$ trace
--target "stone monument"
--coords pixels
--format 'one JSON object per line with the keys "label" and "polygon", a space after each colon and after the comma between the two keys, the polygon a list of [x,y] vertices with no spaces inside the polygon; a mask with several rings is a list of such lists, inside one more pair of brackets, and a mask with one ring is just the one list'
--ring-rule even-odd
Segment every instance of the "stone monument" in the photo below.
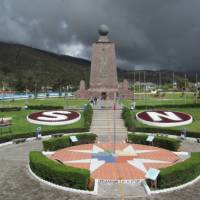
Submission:
{"label": "stone monument", "polygon": [[90,74],[90,83],[88,91],[85,87],[85,84],[82,80],[80,83],[80,88],[75,94],[76,98],[84,98],[97,97],[103,99],[114,99],[119,97],[120,98],[127,98],[131,99],[133,97],[132,92],[128,90],[128,83],[126,80],[122,83],[122,87],[119,87],[119,84],[117,78],[117,71],[115,51],[115,44],[109,40],[108,36],[107,36],[109,32],[109,29],[107,25],[101,25],[98,31],[100,36],[97,42],[94,43],[92,47],[91,71]]}

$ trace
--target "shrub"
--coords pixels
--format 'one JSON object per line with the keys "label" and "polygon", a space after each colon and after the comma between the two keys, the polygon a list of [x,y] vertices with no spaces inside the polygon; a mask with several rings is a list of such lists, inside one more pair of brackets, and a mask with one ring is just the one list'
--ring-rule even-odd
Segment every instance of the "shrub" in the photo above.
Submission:
{"label": "shrub", "polygon": [[[52,138],[48,140],[44,141],[43,142],[43,147],[45,151],[56,151],[56,150],[71,146],[72,146],[71,142],[70,141],[70,136],[62,136],[64,137],[56,138]],[[76,145],[85,144],[94,143],[96,139],[97,136],[96,135],[91,133],[86,133],[88,134],[76,134],[76,136],[78,140],[79,141],[75,143]]]}
{"label": "shrub", "polygon": [[84,124],[87,131],[89,131],[92,120],[93,112],[92,106],[90,104],[86,104],[88,105],[86,106],[83,113],[84,117]]}
{"label": "shrub", "polygon": [[161,169],[161,171],[158,178],[158,187],[162,189],[163,188],[167,188],[177,186],[188,182],[189,181],[193,180],[195,178],[200,175],[200,152],[196,153],[191,153],[191,157],[185,161],[172,166],[164,169]]}
{"label": "shrub", "polygon": [[34,173],[43,179],[50,182],[63,186],[78,189],[82,189],[86,191],[90,176],[90,172],[88,170],[84,169],[80,169],[67,166],[61,164],[49,159],[40,152],[34,151],[30,153],[29,157],[30,161],[30,167]]}
{"label": "shrub", "polygon": [[52,110],[63,109],[63,106],[54,106],[40,105],[32,105],[27,107],[29,108],[27,109],[34,110]]}
{"label": "shrub", "polygon": [[144,110],[146,110],[148,107],[148,109],[163,108],[199,108],[200,106],[200,105],[198,102],[197,104],[195,103],[193,104],[174,104],[158,105],[139,105],[138,104],[137,109]]}
{"label": "shrub", "polygon": [[128,131],[134,131],[134,129],[135,125],[134,127],[133,115],[130,109],[126,107],[123,107],[122,113],[122,117],[124,120],[126,128],[127,126]]}
{"label": "shrub", "polygon": [[[162,136],[156,136],[153,142],[153,145],[159,147],[167,149],[173,151],[177,151],[179,149],[180,145],[180,141],[176,139],[169,138]],[[149,135],[142,134],[138,134],[130,133],[132,134],[128,134],[128,141],[133,143],[140,144],[149,144],[146,140],[148,136]]]}
{"label": "shrub", "polygon": [[146,144],[146,140],[148,136],[149,135],[141,134],[136,134],[130,133],[132,134],[128,134],[128,141],[132,143],[141,144]]}
{"label": "shrub", "polygon": [[21,107],[2,107],[4,108],[0,108],[0,112],[7,112],[20,111],[21,109]]}
{"label": "shrub", "polygon": [[[179,135],[180,137],[180,130],[179,130],[163,129],[158,127],[154,128],[155,127],[149,127],[145,128],[141,127],[142,128],[138,127],[135,127],[135,131],[138,132],[151,133],[149,132],[154,133],[163,133],[173,135]],[[198,138],[200,137],[200,132],[193,132],[188,130],[187,133],[187,137],[191,137]]]}
{"label": "shrub", "polygon": [[[18,134],[13,133],[5,134],[0,136],[0,143],[7,142],[14,139],[23,138],[35,137],[35,132],[32,132],[28,133],[16,133]],[[67,129],[66,131],[66,129],[54,131],[52,130],[46,131],[42,131],[42,135],[44,136],[46,135],[50,135],[56,133],[64,132],[65,133],[72,133],[83,132],[88,131],[84,128],[75,128],[73,129]]]}
{"label": "shrub", "polygon": [[177,151],[180,147],[180,140],[175,139],[162,136],[157,136],[156,138],[155,136],[154,145],[155,146],[160,147],[173,151]]}

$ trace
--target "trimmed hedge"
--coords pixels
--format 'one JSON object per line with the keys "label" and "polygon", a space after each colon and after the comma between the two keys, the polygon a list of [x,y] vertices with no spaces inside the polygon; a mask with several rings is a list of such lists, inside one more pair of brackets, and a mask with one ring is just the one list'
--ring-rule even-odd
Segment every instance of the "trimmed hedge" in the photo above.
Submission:
{"label": "trimmed hedge", "polygon": [[[173,135],[177,135],[180,136],[180,130],[172,130],[164,129],[157,127],[154,128],[154,127],[143,128],[135,127],[135,131],[137,132],[152,133],[161,133]],[[200,138],[200,132],[194,132],[187,130],[187,137]]]}
{"label": "trimmed hedge", "polygon": [[[65,136],[57,138],[52,138],[48,140],[44,141],[43,142],[43,147],[45,151],[54,151],[67,147],[72,146],[72,143],[70,141],[70,136]],[[75,136],[77,137],[78,141],[77,143],[76,141],[76,145],[85,144],[87,144],[94,143],[96,139],[97,135],[91,133],[88,133],[84,134],[76,134]]]}
{"label": "trimmed hedge", "polygon": [[0,112],[7,112],[20,111],[21,109],[21,107],[2,107],[1,109],[0,107]]}
{"label": "trimmed hedge", "polygon": [[172,105],[174,104],[159,105],[140,105],[136,106],[137,109],[146,110],[148,107],[148,109],[163,108],[199,108],[200,106],[200,104],[199,103],[196,103],[192,104],[176,104]]}
{"label": "trimmed hedge", "polygon": [[[14,139],[22,138],[26,138],[35,137],[35,132],[30,132],[32,133],[16,133],[18,134],[13,133],[2,135],[0,135],[0,143],[2,143],[10,141]],[[88,130],[85,128],[76,128],[72,129],[68,129],[68,130],[66,129],[54,131],[42,131],[42,135],[45,136],[45,135],[49,135],[57,133],[74,133],[81,132],[85,132]]]}
{"label": "trimmed hedge", "polygon": [[[147,128],[140,127],[136,127],[134,122],[135,118],[132,111],[128,108],[127,107],[123,107],[122,113],[122,117],[124,120],[126,128],[127,126],[128,131],[133,132],[133,131],[135,132],[152,133],[163,133],[173,135],[180,135],[180,130],[170,130],[157,127],[145,127]],[[188,130],[187,133],[187,137],[200,138],[200,132],[193,132]],[[157,106],[155,106],[151,108],[157,108]],[[189,105],[191,104],[187,104],[185,105]],[[162,105],[161,107],[163,107]]]}
{"label": "trimmed hedge", "polygon": [[88,181],[89,183],[90,174],[89,170],[83,169],[74,168],[69,166],[66,166],[49,159],[40,152],[34,151],[30,153],[29,157],[30,161],[30,167],[34,173],[40,177],[45,180],[56,184],[59,185],[72,188],[85,190],[87,189]]}
{"label": "trimmed hedge", "polygon": [[39,105],[32,105],[27,107],[29,108],[27,109],[32,110],[54,110],[57,109],[55,110],[59,109],[63,109],[63,106],[53,106]]}
{"label": "trimmed hedge", "polygon": [[126,128],[127,126],[128,131],[134,131],[135,124],[134,123],[133,119],[133,115],[130,109],[126,107],[123,107],[122,113],[122,117],[124,120]]}
{"label": "trimmed hedge", "polygon": [[164,169],[161,169],[161,171],[158,178],[158,187],[162,189],[163,188],[167,188],[176,186],[181,185],[190,181],[194,179],[198,176],[200,175],[200,152],[194,152],[196,153],[191,153],[191,157],[185,161],[172,166]]}
{"label": "trimmed hedge", "polygon": [[[153,145],[157,147],[159,147],[173,151],[177,151],[179,149],[180,145],[180,141],[176,139],[169,138],[164,136],[156,136],[153,142]],[[145,145],[149,143],[145,141],[147,140],[148,135],[142,134],[138,134],[130,133],[132,134],[128,134],[128,141],[133,142],[131,143],[141,144],[145,144]]]}
{"label": "trimmed hedge", "polygon": [[84,114],[84,125],[87,131],[89,131],[92,120],[93,113],[93,109],[91,105],[90,104],[86,104],[88,105],[84,108],[83,116]]}
{"label": "trimmed hedge", "polygon": [[[42,131],[42,135],[49,135],[51,134],[63,132],[64,133],[74,133],[85,132],[89,131],[92,120],[93,113],[93,109],[92,109],[91,105],[88,104],[86,108],[83,113],[84,117],[84,127],[82,128],[77,128],[66,130],[66,129],[55,131]],[[13,133],[2,135],[0,135],[0,143],[7,142],[14,139],[23,138],[35,137],[35,132],[30,132],[32,133],[19,133],[17,134]],[[63,107],[57,106],[58,107],[54,106],[32,106],[28,108],[31,109],[37,109],[41,110],[50,109],[57,109],[62,108],[63,110]]]}

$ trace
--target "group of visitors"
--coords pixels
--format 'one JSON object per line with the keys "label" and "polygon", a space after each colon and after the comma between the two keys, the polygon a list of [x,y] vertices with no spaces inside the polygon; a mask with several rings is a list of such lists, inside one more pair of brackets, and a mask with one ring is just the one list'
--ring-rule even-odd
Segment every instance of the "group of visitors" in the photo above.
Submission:
{"label": "group of visitors", "polygon": [[93,106],[98,104],[97,103],[98,100],[96,96],[93,98],[92,96],[89,101],[90,101],[90,102]]}

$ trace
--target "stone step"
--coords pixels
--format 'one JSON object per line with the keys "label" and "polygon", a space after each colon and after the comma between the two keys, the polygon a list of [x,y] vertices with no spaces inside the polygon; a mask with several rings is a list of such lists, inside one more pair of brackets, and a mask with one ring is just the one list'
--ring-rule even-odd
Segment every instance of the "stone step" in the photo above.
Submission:
{"label": "stone step", "polygon": [[104,119],[106,118],[111,119],[115,119],[113,118],[118,119],[122,119],[121,116],[118,116],[114,115],[116,116],[112,115],[99,115],[97,116],[96,115],[92,116],[96,119],[96,118],[99,119]]}
{"label": "stone step", "polygon": [[[114,126],[109,124],[92,124],[90,128],[91,129],[95,128],[96,129],[103,129],[107,128],[110,129],[114,129]],[[127,130],[126,127],[123,126],[119,124],[116,124],[115,129],[122,129]]]}
{"label": "stone step", "polygon": [[[94,117],[93,121],[113,121],[114,119],[112,118],[97,118],[95,119]],[[115,117],[115,121],[124,121],[120,118],[116,118]]]}
{"label": "stone step", "polygon": [[[113,137],[110,135],[98,135],[98,141],[102,142],[103,143],[109,143],[107,142],[113,143],[114,139],[114,137]],[[127,136],[125,135],[117,135],[116,134],[115,139],[116,143],[124,143],[126,140]]]}
{"label": "stone step", "polygon": [[[112,130],[102,130],[104,131],[100,130],[97,130],[93,129],[95,130],[91,130],[89,131],[98,135],[104,135],[109,134],[107,135],[113,134],[114,136],[114,131]],[[116,130],[115,133],[117,135],[127,135],[127,131],[121,130]]]}
{"label": "stone step", "polygon": [[[114,122],[112,120],[111,122],[107,121],[93,121],[91,125],[91,126],[95,125],[93,126],[109,126],[107,125],[111,126],[114,126]],[[124,122],[122,121],[116,121],[115,124],[116,126],[120,126],[124,127]]]}
{"label": "stone step", "polygon": [[122,111],[120,110],[114,110],[116,111],[110,110],[94,110],[94,113],[101,113],[105,114],[110,113],[122,113]]}
{"label": "stone step", "polygon": [[104,111],[100,110],[94,110],[94,113],[99,114],[113,114],[111,113],[120,114],[123,112],[120,110],[115,110],[117,111],[109,110],[102,110]]}
{"label": "stone step", "polygon": [[[93,115],[92,123],[91,126],[90,131],[98,135],[98,141],[101,142],[105,141],[105,142],[113,138],[114,136],[114,132],[115,130],[116,140],[119,142],[124,141],[127,137],[127,130],[124,124],[123,118],[122,120],[121,117],[122,110],[115,110],[115,111],[112,109],[109,110],[105,109],[100,109],[98,110],[94,110]],[[114,105],[112,101],[99,101],[99,103],[96,107],[102,108],[100,107],[102,106],[106,107]],[[119,103],[117,106],[120,107]],[[114,126],[114,122],[115,124],[115,129]]]}
{"label": "stone step", "polygon": [[93,129],[98,130],[106,130],[104,129],[109,130],[115,130],[113,129],[118,130],[122,130],[127,131],[126,127],[118,126],[117,126],[114,128],[113,126],[109,126],[103,125],[105,126],[91,126],[91,128],[89,129],[95,130]]}
{"label": "stone step", "polygon": [[114,126],[114,122],[116,125],[122,124],[120,125],[124,126],[124,121],[119,119],[118,120],[114,119],[116,120],[112,119],[106,119],[102,120],[93,120],[92,123],[97,124],[107,124],[105,125],[110,124]]}
{"label": "stone step", "polygon": [[110,198],[125,199],[125,197],[130,197],[134,199],[139,198],[143,198],[147,196],[146,191],[143,185],[138,183],[115,183],[115,181],[111,182],[102,181],[98,183],[98,195],[103,197],[106,198]]}
{"label": "stone step", "polygon": [[90,129],[97,129],[102,130],[106,129],[111,130],[109,129],[115,130],[113,129],[120,130],[127,130],[125,127],[121,126],[116,126],[115,128],[112,126],[106,125],[108,126],[104,125],[105,126],[98,125],[96,126],[95,124],[93,127],[92,125]]}

